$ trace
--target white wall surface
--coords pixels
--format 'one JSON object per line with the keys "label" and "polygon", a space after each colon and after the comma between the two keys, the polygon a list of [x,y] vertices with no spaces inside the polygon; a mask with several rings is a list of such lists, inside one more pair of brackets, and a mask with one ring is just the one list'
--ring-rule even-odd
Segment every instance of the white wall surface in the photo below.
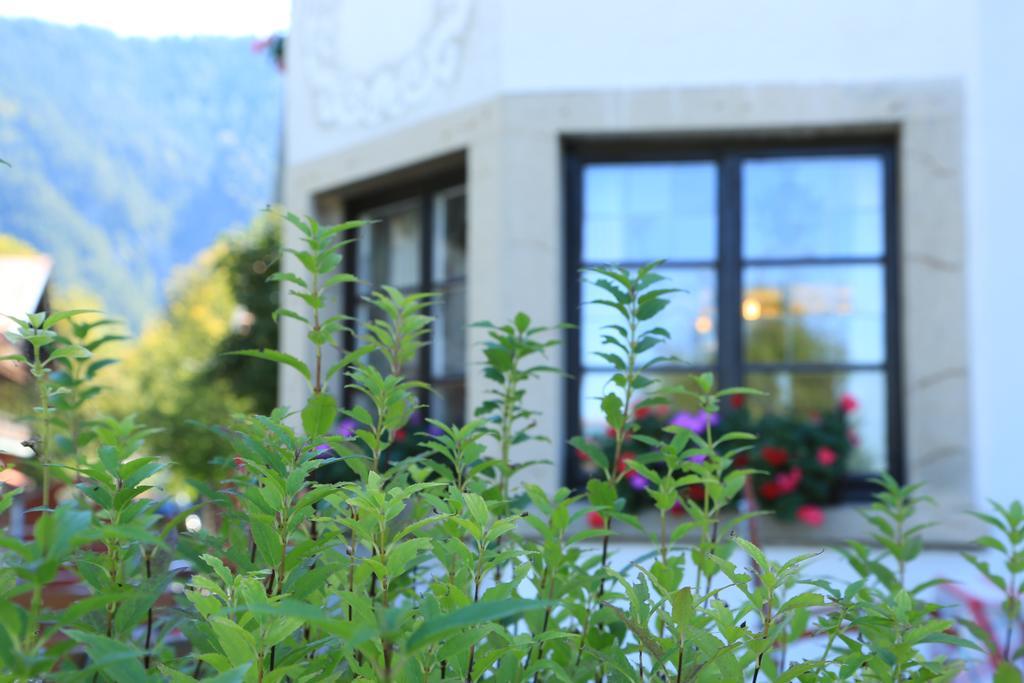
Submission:
{"label": "white wall surface", "polygon": [[973,364],[972,407],[978,502],[992,497],[998,500],[1024,499],[1024,440],[1020,439],[1024,422],[1024,351],[1024,303],[1021,273],[1024,254],[1024,132],[1024,3],[1011,0],[989,0],[980,4],[976,61],[969,88],[967,146],[969,215],[968,220],[968,246],[971,360]]}
{"label": "white wall surface", "polygon": [[[536,92],[739,85],[830,83],[961,78],[972,64],[975,3],[968,0],[598,0],[294,0],[294,22],[289,43],[287,149],[289,163],[300,163],[411,124],[501,94]],[[431,51],[432,39],[447,41],[455,67],[449,72]],[[354,123],[343,120],[371,107],[368,102],[387,102],[388,115],[366,116]],[[327,124],[321,107],[325,99],[335,100],[337,122]]]}

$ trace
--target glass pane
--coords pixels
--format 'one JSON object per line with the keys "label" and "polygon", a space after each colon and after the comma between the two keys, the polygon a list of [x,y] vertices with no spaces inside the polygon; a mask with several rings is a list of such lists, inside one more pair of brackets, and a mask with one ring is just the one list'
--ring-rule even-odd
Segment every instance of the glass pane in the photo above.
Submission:
{"label": "glass pane", "polygon": [[362,216],[379,221],[361,228],[358,243],[358,254],[357,272],[360,278],[375,286],[386,284],[401,288],[410,287],[417,288],[421,285],[422,217],[418,202],[408,201],[369,211]]}
{"label": "glass pane", "polygon": [[884,171],[882,159],[875,154],[842,156],[751,159],[742,163],[742,209],[743,257],[748,258],[785,258],[843,256],[876,257],[884,253]]}
{"label": "glass pane", "polygon": [[751,363],[797,363],[802,362],[885,363],[885,311],[883,267],[879,264],[817,266],[746,267],[743,276],[743,298],[741,307],[745,360]]}
{"label": "glass pane", "polygon": [[466,335],[465,330],[466,324],[465,317],[466,305],[464,287],[453,287],[442,293],[441,301],[434,309],[435,320],[433,326],[433,335],[431,345],[431,372],[436,377],[462,376],[465,372],[466,355],[465,340]]}
{"label": "glass pane", "polygon": [[582,259],[588,263],[645,262],[657,259],[715,261],[717,250],[717,170],[712,162],[672,162],[644,163],[590,163],[584,168],[582,183]]}
{"label": "glass pane", "polygon": [[[611,389],[611,372],[592,371],[583,373],[580,384],[581,433],[589,437],[606,434],[607,426],[600,404],[600,397]],[[668,405],[653,407],[638,415],[641,425],[641,433],[651,436],[660,436],[662,427],[674,423],[691,427],[702,418],[703,414],[696,400],[681,394],[672,397]],[[662,386],[683,385],[690,389],[694,388],[691,378],[693,373],[651,373],[650,377],[658,382],[649,389],[655,390]],[[634,404],[644,399],[644,393],[639,391]]]}
{"label": "glass pane", "polygon": [[749,400],[748,404],[755,418],[766,413],[785,415],[793,414],[809,420],[817,419],[823,412],[835,409],[844,398],[851,399],[855,405],[847,415],[853,449],[846,470],[853,474],[879,473],[887,470],[888,431],[887,422],[887,380],[884,372],[871,370],[840,373],[747,373],[746,385],[768,392],[769,397]]}
{"label": "glass pane", "polygon": [[[674,364],[713,364],[717,351],[717,339],[716,274],[713,268],[668,268],[657,271],[669,279],[658,286],[682,290],[670,295],[670,304],[646,324],[664,327],[673,336],[667,342],[642,354],[641,359],[645,361],[656,356],[676,356],[679,360]],[[605,298],[603,290],[585,281],[581,289],[581,362],[586,367],[610,367],[606,361],[594,354],[598,351],[607,351],[600,341],[605,332],[602,328],[610,324],[620,324],[619,313],[608,307],[587,302]]]}
{"label": "glass pane", "polygon": [[432,275],[433,282],[438,283],[465,276],[466,240],[466,201],[464,188],[459,187],[436,194],[434,201],[433,269]]}
{"label": "glass pane", "polygon": [[465,419],[465,384],[461,381],[450,381],[433,385],[435,392],[428,395],[427,400],[429,407],[429,414],[431,418],[450,424],[462,424]]}

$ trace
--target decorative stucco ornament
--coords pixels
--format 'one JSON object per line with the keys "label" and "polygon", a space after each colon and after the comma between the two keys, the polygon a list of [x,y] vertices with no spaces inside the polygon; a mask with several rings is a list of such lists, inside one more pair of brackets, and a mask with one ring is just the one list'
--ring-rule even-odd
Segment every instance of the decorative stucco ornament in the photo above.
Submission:
{"label": "decorative stucco ornament", "polygon": [[474,0],[306,0],[295,7],[297,45],[290,46],[300,54],[316,120],[323,127],[373,125],[401,116],[441,87],[453,81],[459,68]]}

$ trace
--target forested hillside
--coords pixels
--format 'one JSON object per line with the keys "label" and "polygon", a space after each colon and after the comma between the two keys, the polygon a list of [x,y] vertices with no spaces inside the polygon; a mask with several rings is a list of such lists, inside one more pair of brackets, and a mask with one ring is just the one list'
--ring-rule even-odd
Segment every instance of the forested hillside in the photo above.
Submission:
{"label": "forested hillside", "polygon": [[146,40],[121,38],[99,29],[59,27],[29,20],[0,20],[0,157],[11,165],[0,169],[0,233],[10,233],[55,256],[58,282],[97,292],[111,312],[126,317],[135,328],[162,303],[164,281],[175,266],[189,262],[224,230],[247,225],[255,212],[273,200],[278,149],[281,90],[280,76],[266,55],[253,53],[250,39],[206,38]]}

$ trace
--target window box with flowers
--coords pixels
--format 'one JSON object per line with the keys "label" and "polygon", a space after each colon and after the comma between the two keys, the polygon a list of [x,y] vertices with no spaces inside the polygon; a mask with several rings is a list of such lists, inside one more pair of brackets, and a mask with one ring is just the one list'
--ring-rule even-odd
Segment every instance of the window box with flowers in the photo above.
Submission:
{"label": "window box with flowers", "polygon": [[[713,437],[735,431],[749,432],[758,435],[757,445],[736,458],[734,466],[757,470],[747,491],[748,504],[753,502],[759,509],[772,510],[780,520],[795,521],[812,526],[821,526],[825,520],[825,508],[841,502],[842,486],[848,475],[847,465],[857,445],[857,438],[851,426],[850,414],[857,408],[856,399],[845,394],[835,406],[809,418],[794,414],[759,414],[748,403],[754,399],[741,395],[733,395],[728,410],[709,416],[702,411],[672,411],[668,406],[642,407],[636,410],[637,435],[659,437],[666,426],[673,425],[704,433],[709,418]],[[650,505],[651,498],[644,493],[650,483],[638,473],[632,471],[619,483],[620,494],[626,501],[627,507],[634,511]],[[634,449],[625,451],[619,465],[622,472],[627,469],[626,462],[637,457],[644,447],[633,439]],[[610,457],[614,452],[614,440],[607,434],[593,439]],[[597,470],[584,452],[576,451],[584,472]],[[704,497],[700,484],[689,486],[688,494],[698,502]],[[677,503],[673,513],[680,516],[684,514],[683,506]]]}

